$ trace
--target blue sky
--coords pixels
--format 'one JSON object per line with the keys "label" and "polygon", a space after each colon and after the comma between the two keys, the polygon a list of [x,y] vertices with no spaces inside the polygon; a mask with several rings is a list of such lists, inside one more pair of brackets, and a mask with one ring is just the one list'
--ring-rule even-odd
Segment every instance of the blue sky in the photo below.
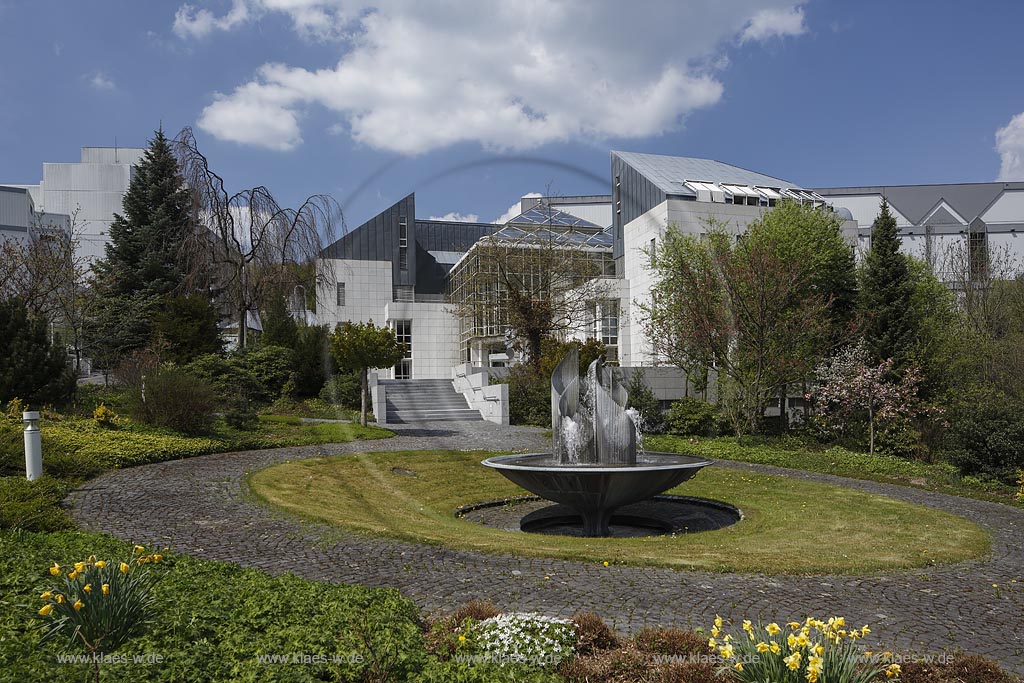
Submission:
{"label": "blue sky", "polygon": [[454,213],[493,221],[526,192],[606,193],[610,149],[714,158],[811,186],[1024,180],[1024,77],[1019,43],[1024,3],[927,1],[643,0],[634,3],[505,1],[471,3],[323,0],[100,1],[0,0],[0,183],[38,183],[43,161],[76,161],[79,146],[141,146],[160,122],[170,133],[191,125],[212,165],[235,190],[263,183],[290,205],[313,193],[328,192],[344,204],[348,222],[354,226],[415,189],[420,218]]}

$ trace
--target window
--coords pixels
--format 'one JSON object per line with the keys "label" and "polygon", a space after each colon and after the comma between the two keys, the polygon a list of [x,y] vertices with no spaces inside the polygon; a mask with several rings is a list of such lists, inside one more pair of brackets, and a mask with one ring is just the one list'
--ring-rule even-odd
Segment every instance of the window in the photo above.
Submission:
{"label": "window", "polygon": [[405,216],[399,217],[399,266],[400,270],[408,270],[408,222]]}
{"label": "window", "polygon": [[345,283],[339,281],[336,286],[336,296],[337,306],[341,307],[345,306]]}
{"label": "window", "polygon": [[397,302],[413,302],[415,298],[415,291],[413,286],[395,286],[393,293],[393,300]]}
{"label": "window", "polygon": [[621,216],[621,189],[620,176],[616,175],[614,185],[614,202],[616,214],[617,216]]}
{"label": "window", "polygon": [[970,230],[969,235],[968,248],[970,275],[971,282],[984,280],[987,278],[989,261],[988,250],[987,235],[984,231]]}
{"label": "window", "polygon": [[392,327],[398,341],[404,345],[405,351],[405,357],[394,367],[394,379],[411,379],[412,375],[412,320],[393,320]]}
{"label": "window", "polygon": [[616,362],[618,358],[619,316],[619,302],[615,300],[598,301],[595,318],[596,326],[595,335],[607,348],[606,358],[608,362]]}

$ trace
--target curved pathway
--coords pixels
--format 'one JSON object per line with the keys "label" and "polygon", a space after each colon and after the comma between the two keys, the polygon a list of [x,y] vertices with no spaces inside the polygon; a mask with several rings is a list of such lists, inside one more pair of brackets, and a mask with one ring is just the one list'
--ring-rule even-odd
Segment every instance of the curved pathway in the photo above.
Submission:
{"label": "curved pathway", "polygon": [[744,618],[782,621],[810,613],[821,617],[836,614],[873,628],[869,643],[879,642],[889,649],[928,653],[960,648],[998,660],[1010,671],[1024,672],[1024,511],[1002,505],[898,486],[762,466],[721,462],[726,466],[842,485],[952,512],[968,518],[992,534],[992,554],[984,559],[947,566],[877,574],[865,577],[722,574],[659,568],[605,567],[591,563],[479,553],[356,535],[318,524],[297,522],[253,501],[244,484],[245,473],[274,463],[308,457],[366,451],[445,449],[540,450],[548,446],[540,430],[474,422],[419,426],[392,426],[400,435],[384,440],[211,455],[108,472],[70,495],[68,505],[82,527],[112,534],[128,541],[169,545],[177,552],[259,568],[272,573],[291,572],[307,578],[397,588],[427,610],[449,608],[473,598],[489,599],[502,608],[567,616],[583,609],[599,613],[621,631],[633,631],[645,625],[707,626],[717,612],[737,622]]}

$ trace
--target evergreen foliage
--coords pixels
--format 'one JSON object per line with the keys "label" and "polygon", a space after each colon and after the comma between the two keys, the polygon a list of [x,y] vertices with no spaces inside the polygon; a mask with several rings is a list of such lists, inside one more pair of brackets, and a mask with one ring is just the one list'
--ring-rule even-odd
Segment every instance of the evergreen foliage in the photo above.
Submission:
{"label": "evergreen foliage", "polygon": [[170,297],[165,300],[164,309],[155,315],[155,334],[165,340],[168,345],[166,356],[168,360],[181,364],[202,355],[222,352],[223,346],[218,327],[219,315],[209,299],[199,293],[190,295]]}
{"label": "evergreen foliage", "polygon": [[294,348],[298,337],[298,326],[288,310],[284,296],[277,295],[269,297],[262,321],[263,331],[260,337],[260,344],[269,345]]}
{"label": "evergreen foliage", "polygon": [[900,370],[907,366],[912,358],[918,335],[920,320],[918,308],[914,304],[915,286],[908,258],[899,251],[900,240],[895,218],[890,211],[887,201],[882,199],[880,212],[872,227],[871,246],[866,255],[861,275],[861,287],[859,305],[863,318],[863,338],[872,361],[877,364],[889,358],[894,359],[894,370]]}
{"label": "evergreen foliage", "polygon": [[640,414],[641,422],[641,429],[642,433],[658,434],[664,432],[665,422],[660,402],[645,381],[645,371],[641,369],[635,369],[627,385],[628,399],[627,407],[635,409]]}
{"label": "evergreen foliage", "polygon": [[16,397],[34,407],[44,404],[60,403],[69,398],[74,392],[76,385],[74,374],[69,366],[67,356],[59,341],[51,342],[46,322],[42,319],[30,317],[24,303],[19,299],[13,298],[0,302],[0,403],[5,403]]}

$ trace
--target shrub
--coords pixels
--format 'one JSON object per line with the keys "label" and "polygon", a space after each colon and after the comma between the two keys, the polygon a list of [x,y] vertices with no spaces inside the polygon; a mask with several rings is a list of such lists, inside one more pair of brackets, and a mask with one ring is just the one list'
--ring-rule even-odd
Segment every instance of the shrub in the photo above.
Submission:
{"label": "shrub", "polygon": [[283,389],[291,374],[293,350],[278,346],[262,346],[254,350],[248,350],[233,357],[232,361],[236,363],[252,377],[252,393],[247,397],[253,401],[270,403],[281,395]]}
{"label": "shrub", "polygon": [[1002,671],[996,663],[978,656],[961,654],[953,657],[952,661],[935,664],[924,662],[910,662],[903,664],[899,679],[900,683],[1017,683],[1017,679]]}
{"label": "shrub", "polygon": [[130,387],[128,394],[130,415],[138,421],[155,426],[167,428],[188,435],[208,433],[212,425],[212,415],[216,402],[215,392],[205,381],[185,371],[166,367],[156,371],[137,387]]}
{"label": "shrub", "polygon": [[661,628],[655,627],[647,627],[640,630],[634,637],[634,642],[640,650],[661,655],[672,656],[681,656],[705,654],[707,649],[707,642],[705,638],[692,631],[674,627]]}
{"label": "shrub", "polygon": [[1009,482],[1013,480],[1016,468],[1024,467],[1024,421],[1020,418],[1024,405],[1024,400],[1015,399],[994,391],[978,390],[965,394],[954,404],[948,416],[950,425],[944,444],[947,458],[965,474],[988,474]]}
{"label": "shrub", "polygon": [[715,406],[707,402],[691,397],[683,397],[673,402],[666,418],[668,431],[673,434],[685,436],[718,436],[718,412]]}
{"label": "shrub", "polygon": [[224,418],[227,425],[235,429],[246,431],[253,431],[259,426],[259,419],[257,413],[249,406],[241,402],[237,402],[232,404],[224,414]]}
{"label": "shrub", "polygon": [[533,367],[526,363],[510,367],[507,379],[509,387],[509,415],[511,423],[517,425],[530,425],[551,427],[551,396],[550,377],[545,377],[535,371]]}
{"label": "shrub", "polygon": [[576,651],[578,655],[588,655],[597,651],[610,649],[618,646],[619,641],[614,632],[604,621],[601,617],[591,612],[576,614],[572,619],[576,627],[578,637]]}
{"label": "shrub", "polygon": [[359,374],[352,372],[342,372],[331,377],[324,385],[320,393],[320,399],[353,410],[360,410],[360,383]]}
{"label": "shrub", "polygon": [[112,409],[107,407],[105,403],[101,403],[93,410],[93,419],[99,426],[110,429],[116,427],[117,413]]}
{"label": "shrub", "polygon": [[68,491],[67,485],[46,475],[31,483],[23,476],[0,477],[0,529],[20,529],[28,531],[53,531],[68,528],[72,525],[67,515],[59,506]]}
{"label": "shrub", "polygon": [[661,405],[654,393],[646,384],[644,370],[638,368],[633,372],[627,387],[628,397],[628,407],[634,408],[640,415],[641,422],[640,427],[642,433],[655,434],[663,433],[665,428],[665,420]]}
{"label": "shrub", "polygon": [[301,398],[310,398],[319,396],[328,378],[338,371],[329,350],[328,327],[324,326],[299,326],[294,348],[293,370],[294,376],[295,396]]}

